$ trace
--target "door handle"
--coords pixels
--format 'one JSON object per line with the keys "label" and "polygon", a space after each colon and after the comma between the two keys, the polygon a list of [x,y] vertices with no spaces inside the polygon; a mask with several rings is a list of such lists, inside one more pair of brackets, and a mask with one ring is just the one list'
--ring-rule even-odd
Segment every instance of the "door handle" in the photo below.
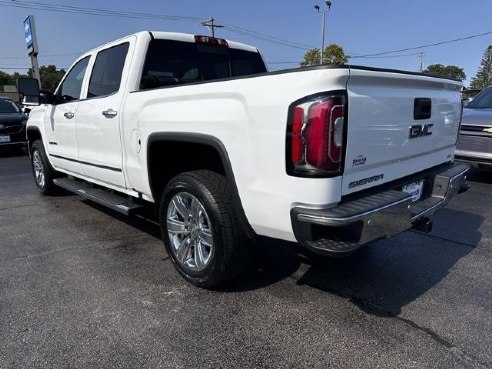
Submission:
{"label": "door handle", "polygon": [[107,118],[112,118],[116,116],[117,116],[117,111],[116,111],[112,109],[109,109],[104,111],[103,110],[102,115],[103,115]]}
{"label": "door handle", "polygon": [[66,112],[65,114],[64,112],[64,116],[68,119],[72,119],[74,117],[74,113],[70,112]]}

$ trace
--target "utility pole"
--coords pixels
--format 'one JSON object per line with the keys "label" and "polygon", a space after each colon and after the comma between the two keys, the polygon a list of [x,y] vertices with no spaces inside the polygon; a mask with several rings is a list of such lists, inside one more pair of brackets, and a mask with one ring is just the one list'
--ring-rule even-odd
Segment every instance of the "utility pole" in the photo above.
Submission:
{"label": "utility pole", "polygon": [[223,25],[215,24],[215,21],[213,17],[211,17],[211,18],[202,22],[201,25],[207,27],[211,30],[212,37],[215,37],[215,29],[218,28],[222,28],[225,26]]}
{"label": "utility pole", "polygon": [[422,52],[421,51],[419,55],[420,61],[420,71],[422,74],[424,67],[424,61],[423,56],[424,58],[424,53]]}
{"label": "utility pole", "polygon": [[320,62],[321,66],[323,63],[323,57],[325,38],[325,30],[326,18],[326,14],[331,8],[331,1],[327,0],[325,0],[325,3],[328,8],[327,10],[322,11],[319,5],[315,3],[314,7],[317,11],[318,13],[322,14],[322,25],[321,38],[322,42],[321,46],[321,50],[320,55],[321,53]]}
{"label": "utility pole", "polygon": [[37,55],[31,55],[31,62],[32,66],[33,78],[37,79],[39,84],[39,88],[41,89],[42,88],[41,83],[41,79],[40,72]]}

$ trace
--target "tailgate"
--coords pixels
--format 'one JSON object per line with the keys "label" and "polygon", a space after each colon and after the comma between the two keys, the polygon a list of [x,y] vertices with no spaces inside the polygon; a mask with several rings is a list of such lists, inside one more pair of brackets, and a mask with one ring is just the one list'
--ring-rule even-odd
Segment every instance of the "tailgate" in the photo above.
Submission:
{"label": "tailgate", "polygon": [[347,85],[348,107],[347,141],[342,189],[342,195],[351,193],[382,184],[452,160],[461,117],[461,82],[445,79],[436,78],[415,74],[408,74],[391,71],[357,69],[351,68]]}

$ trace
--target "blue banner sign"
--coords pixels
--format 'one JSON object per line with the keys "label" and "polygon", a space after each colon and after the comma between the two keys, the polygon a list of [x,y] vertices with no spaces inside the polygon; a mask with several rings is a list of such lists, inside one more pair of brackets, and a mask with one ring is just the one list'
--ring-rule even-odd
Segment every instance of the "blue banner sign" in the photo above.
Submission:
{"label": "blue banner sign", "polygon": [[30,15],[24,21],[24,28],[25,42],[28,52],[28,56],[35,55],[38,53],[34,21],[34,17]]}

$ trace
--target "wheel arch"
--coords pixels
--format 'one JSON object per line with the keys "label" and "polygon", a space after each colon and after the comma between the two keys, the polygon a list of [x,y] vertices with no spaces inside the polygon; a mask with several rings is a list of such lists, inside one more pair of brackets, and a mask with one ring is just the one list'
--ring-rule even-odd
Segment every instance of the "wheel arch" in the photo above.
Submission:
{"label": "wheel arch", "polygon": [[[191,170],[207,169],[215,171],[225,176],[232,193],[232,205],[244,231],[249,238],[254,238],[256,235],[247,218],[244,210],[236,183],[234,174],[227,150],[222,142],[216,137],[204,134],[192,133],[166,132],[158,132],[150,135],[147,142],[147,165],[149,185],[154,199],[157,204],[160,200],[161,192],[169,180],[176,175],[183,172]],[[167,168],[166,161],[162,161],[171,150],[178,146],[191,157],[183,162],[179,162],[173,161],[171,168]],[[192,157],[199,160],[193,163],[189,162]],[[170,169],[167,173],[161,174],[166,171]],[[197,152],[201,155],[196,156]],[[218,162],[214,161],[218,158]]]}
{"label": "wheel arch", "polygon": [[30,145],[35,141],[39,139],[43,140],[42,139],[42,135],[40,130],[39,127],[35,126],[28,126],[26,130],[26,133],[27,139]]}

